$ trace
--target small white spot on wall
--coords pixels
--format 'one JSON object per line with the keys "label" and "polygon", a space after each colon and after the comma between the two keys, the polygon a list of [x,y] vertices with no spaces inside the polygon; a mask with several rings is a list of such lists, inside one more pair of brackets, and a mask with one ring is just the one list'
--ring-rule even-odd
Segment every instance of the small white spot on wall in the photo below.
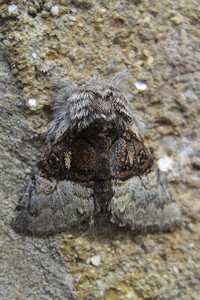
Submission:
{"label": "small white spot on wall", "polygon": [[91,256],[90,261],[93,266],[97,266],[96,267],[100,265],[101,260],[101,256],[99,255],[97,255],[92,257]]}
{"label": "small white spot on wall", "polygon": [[148,86],[147,85],[145,82],[141,81],[139,81],[139,80],[135,82],[135,87],[139,90],[143,91],[147,89]]}
{"label": "small white spot on wall", "polygon": [[38,101],[34,98],[30,98],[29,100],[28,98],[28,105],[31,107],[36,106],[37,102]]}
{"label": "small white spot on wall", "polygon": [[8,12],[10,13],[16,10],[17,9],[17,5],[13,4],[12,4],[8,6]]}
{"label": "small white spot on wall", "polygon": [[72,15],[70,15],[69,18],[69,20],[75,22],[76,21],[76,17]]}
{"label": "small white spot on wall", "polygon": [[59,13],[59,6],[58,5],[54,5],[53,7],[52,5],[51,11],[53,15],[58,15]]}
{"label": "small white spot on wall", "polygon": [[31,55],[34,59],[35,58],[37,57],[37,53],[33,52],[32,51]]}
{"label": "small white spot on wall", "polygon": [[158,167],[162,172],[166,172],[172,169],[173,161],[174,160],[167,156],[163,156],[165,157],[161,157],[158,161]]}

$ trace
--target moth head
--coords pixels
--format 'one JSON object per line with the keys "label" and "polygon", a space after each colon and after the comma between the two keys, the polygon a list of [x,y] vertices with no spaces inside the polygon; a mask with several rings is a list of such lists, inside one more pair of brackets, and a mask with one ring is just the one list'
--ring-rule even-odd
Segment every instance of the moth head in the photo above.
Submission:
{"label": "moth head", "polygon": [[113,128],[118,131],[126,129],[133,130],[137,134],[143,126],[143,123],[131,109],[129,105],[130,94],[129,91],[128,80],[130,76],[129,72],[126,70],[119,73],[109,82],[107,83],[98,78],[94,77],[86,83],[79,86],[67,79],[62,79],[60,84],[54,78],[54,86],[56,90],[56,95],[54,107],[54,119],[50,124],[46,132],[47,141],[51,143],[58,140],[67,132],[71,132],[71,134],[75,134],[89,128],[97,125],[109,128]]}

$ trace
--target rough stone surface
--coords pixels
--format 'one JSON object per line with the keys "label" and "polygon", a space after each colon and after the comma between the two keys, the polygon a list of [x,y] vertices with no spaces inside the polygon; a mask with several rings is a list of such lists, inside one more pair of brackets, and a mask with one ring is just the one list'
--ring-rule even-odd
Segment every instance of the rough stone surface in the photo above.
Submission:
{"label": "rough stone surface", "polygon": [[[4,266],[4,289],[1,288],[2,298],[8,299],[11,292],[16,293],[11,299],[25,299],[29,290],[33,299],[51,299],[51,293],[45,295],[44,286],[53,291],[52,274],[46,266],[35,267],[49,259],[48,242],[15,235],[9,227],[12,213],[30,171],[30,167],[40,154],[40,143],[31,132],[42,132],[50,116],[51,101],[49,83],[51,77],[57,75],[69,76],[75,82],[82,82],[95,74],[108,78],[126,66],[130,67],[133,77],[131,81],[133,100],[131,105],[151,126],[146,135],[146,140],[158,160],[170,162],[170,167],[163,174],[173,195],[183,208],[184,221],[182,229],[170,234],[141,235],[133,237],[129,233],[119,232],[116,236],[98,240],[91,237],[76,237],[71,234],[63,234],[56,237],[57,243],[65,259],[67,268],[74,279],[74,289],[78,299],[169,299],[198,300],[200,293],[200,188],[199,184],[200,122],[199,82],[200,74],[199,26],[200,8],[198,0],[158,1],[113,1],[76,0],[70,1],[21,1],[11,4],[1,0],[0,14],[2,21],[2,32],[0,36],[4,54],[17,81],[10,87],[15,90],[7,96],[3,89],[3,137],[1,145],[4,149],[1,161],[4,198],[2,205],[1,232],[5,237],[2,254],[8,258],[1,258],[1,262]],[[101,264],[97,267],[89,263],[89,258],[97,255],[101,256]],[[18,84],[23,90],[24,103],[15,95]],[[7,90],[8,86],[7,69],[1,77]],[[32,286],[28,280],[27,272],[35,274]],[[142,82],[146,89],[137,89],[137,82]],[[39,255],[33,254],[29,248],[34,249]],[[55,266],[57,260],[53,260],[51,266]],[[34,283],[41,281],[40,288]],[[21,280],[17,279],[17,274],[21,274]],[[16,260],[19,266],[15,272]],[[59,255],[55,253],[55,259],[59,259]],[[57,288],[60,281],[57,277]],[[30,132],[26,131],[29,125]],[[27,264],[23,263],[23,257]]]}
{"label": "rough stone surface", "polygon": [[10,226],[11,221],[15,207],[25,183],[26,175],[30,174],[30,167],[38,155],[38,150],[36,151],[39,145],[38,138],[28,130],[26,122],[22,114],[23,106],[23,102],[20,91],[12,77],[9,69],[0,52],[0,112],[1,118],[0,125],[0,181],[1,185],[0,198],[0,210],[1,214],[0,221],[0,299],[3,300],[9,299],[18,300],[32,299],[30,300],[43,299],[73,299],[71,292],[71,281],[69,277],[64,263],[59,253],[59,250],[53,238],[44,240],[21,236],[17,235]]}

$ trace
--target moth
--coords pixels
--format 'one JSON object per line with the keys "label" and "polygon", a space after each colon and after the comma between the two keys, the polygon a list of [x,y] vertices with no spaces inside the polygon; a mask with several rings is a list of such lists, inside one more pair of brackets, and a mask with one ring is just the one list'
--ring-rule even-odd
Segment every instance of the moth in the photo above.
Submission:
{"label": "moth", "polygon": [[37,165],[37,169],[26,189],[16,208],[15,216],[11,224],[17,232],[36,236],[44,237],[65,231],[77,229],[97,234],[106,233],[109,228],[126,227],[136,232],[171,231],[181,224],[181,209],[173,199],[161,179],[157,168],[150,153],[144,144],[141,134],[144,124],[134,111],[129,107],[130,95],[128,85],[127,72],[118,73],[109,83],[94,77],[83,85],[78,85],[67,79],[54,78],[53,83],[56,94],[54,106],[54,119],[49,125],[46,132],[46,139],[47,147],[43,157]]}

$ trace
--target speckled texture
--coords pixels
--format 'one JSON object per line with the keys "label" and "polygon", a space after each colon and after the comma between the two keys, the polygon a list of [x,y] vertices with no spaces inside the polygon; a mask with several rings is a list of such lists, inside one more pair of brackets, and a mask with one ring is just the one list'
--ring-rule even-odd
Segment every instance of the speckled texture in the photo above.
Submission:
{"label": "speckled texture", "polygon": [[25,184],[25,178],[30,175],[30,167],[39,155],[39,138],[29,130],[22,114],[23,108],[23,102],[20,91],[15,80],[11,75],[8,66],[0,51],[0,145],[0,182],[1,186],[0,193],[0,288],[0,299],[5,300],[9,299],[16,300],[23,300],[28,299],[32,300],[41,299],[69,299],[73,300],[71,279],[67,272],[66,267],[60,255],[58,246],[52,238],[44,240],[31,238],[17,235],[12,229],[10,225],[16,203]]}
{"label": "speckled texture", "polygon": [[[173,195],[183,208],[184,222],[182,229],[170,234],[161,234],[130,237],[128,233],[121,233],[115,237],[110,237],[105,240],[94,240],[88,237],[76,237],[65,234],[57,237],[58,244],[61,249],[70,272],[74,277],[75,294],[81,299],[199,299],[200,291],[200,259],[199,255],[200,241],[200,213],[199,188],[200,170],[199,164],[200,152],[199,146],[200,140],[199,130],[200,126],[199,82],[200,74],[199,29],[200,8],[198,0],[184,1],[151,1],[151,6],[148,1],[94,1],[90,0],[66,1],[54,1],[18,1],[15,7],[1,1],[0,13],[3,20],[2,32],[0,36],[5,56],[23,91],[25,106],[23,110],[27,123],[34,132],[42,132],[50,115],[51,99],[49,89],[49,81],[52,76],[59,75],[68,76],[76,82],[83,82],[94,74],[107,78],[126,66],[130,67],[133,77],[131,83],[133,98],[132,105],[151,126],[146,135],[146,143],[150,145],[155,156],[158,160],[160,168],[165,169],[164,176]],[[101,257],[99,266],[92,265],[90,258],[97,255]],[[138,80],[148,85],[146,89],[139,91],[135,85]],[[36,153],[36,147],[30,139],[31,152]],[[21,181],[25,172],[21,169],[19,176]],[[16,202],[21,193],[18,188],[16,194]],[[15,100],[11,99],[15,106]]]}

